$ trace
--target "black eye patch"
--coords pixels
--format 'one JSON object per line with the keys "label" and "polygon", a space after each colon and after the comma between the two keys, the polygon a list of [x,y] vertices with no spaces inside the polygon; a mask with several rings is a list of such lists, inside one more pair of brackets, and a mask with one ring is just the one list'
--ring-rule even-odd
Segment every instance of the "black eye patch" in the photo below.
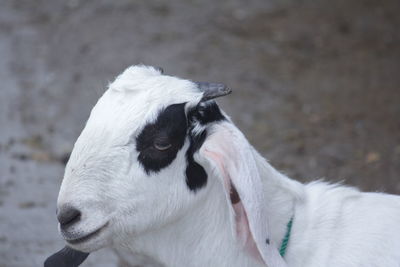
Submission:
{"label": "black eye patch", "polygon": [[[187,131],[187,122],[184,110],[184,103],[180,104],[175,104],[169,106],[161,112],[155,122],[150,124],[146,125],[142,131],[138,136],[136,140],[136,148],[139,153],[138,159],[147,173],[153,172],[157,172],[166,167],[176,158],[177,153],[183,146]],[[172,144],[167,150],[160,151],[153,145],[160,142]]]}
{"label": "black eye patch", "polygon": [[[160,113],[156,121],[145,126],[136,139],[136,148],[139,153],[138,160],[148,174],[152,172],[157,172],[171,164],[176,157],[177,153],[183,146],[187,133],[189,138],[189,147],[186,153],[186,158],[187,164],[185,172],[186,176],[186,184],[191,191],[195,192],[206,185],[207,181],[207,174],[203,167],[194,160],[193,156],[200,148],[207,136],[207,130],[195,133],[192,131],[197,124],[205,125],[217,121],[226,120],[217,105],[213,100],[205,104],[202,103],[188,112],[188,118],[186,118],[185,111],[185,103],[170,105]],[[161,143],[163,146],[168,145],[168,149],[160,150],[156,148]]]}

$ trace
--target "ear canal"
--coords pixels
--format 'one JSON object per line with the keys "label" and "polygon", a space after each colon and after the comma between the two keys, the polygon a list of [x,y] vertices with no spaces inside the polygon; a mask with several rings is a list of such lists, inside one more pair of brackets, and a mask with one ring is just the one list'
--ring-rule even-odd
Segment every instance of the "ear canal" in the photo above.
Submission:
{"label": "ear canal", "polygon": [[234,185],[231,182],[230,189],[230,200],[233,205],[238,203],[240,202],[240,198],[238,193]]}
{"label": "ear canal", "polygon": [[230,88],[225,85],[221,83],[200,82],[199,82],[195,82],[199,89],[199,90],[203,92],[203,97],[200,101],[205,101],[230,94],[232,91]]}
{"label": "ear canal", "polygon": [[263,184],[256,164],[252,148],[241,132],[231,122],[222,122],[212,126],[210,133],[200,150],[199,156],[208,163],[209,171],[219,178],[225,190],[226,198],[234,213],[231,217],[232,224],[237,238],[248,252],[256,258],[265,263],[270,267],[282,267],[286,265],[279,253],[275,243],[265,241],[270,239],[267,204],[264,200]]}

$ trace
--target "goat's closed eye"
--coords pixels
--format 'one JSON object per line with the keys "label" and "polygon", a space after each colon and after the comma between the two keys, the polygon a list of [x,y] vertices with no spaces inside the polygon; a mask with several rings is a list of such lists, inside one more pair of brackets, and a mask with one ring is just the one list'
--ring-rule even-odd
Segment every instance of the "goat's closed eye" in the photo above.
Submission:
{"label": "goat's closed eye", "polygon": [[167,150],[172,147],[172,144],[169,142],[165,140],[156,140],[153,144],[154,148],[155,148],[160,151],[164,151]]}

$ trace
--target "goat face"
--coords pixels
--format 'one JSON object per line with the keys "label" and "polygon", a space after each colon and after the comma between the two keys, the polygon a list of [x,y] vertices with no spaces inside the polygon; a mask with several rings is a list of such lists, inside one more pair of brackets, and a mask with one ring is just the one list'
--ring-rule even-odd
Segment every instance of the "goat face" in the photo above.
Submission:
{"label": "goat face", "polygon": [[207,181],[207,173],[193,158],[206,136],[205,126],[225,119],[215,102],[208,100],[218,95],[212,94],[207,95],[200,88],[205,85],[164,75],[156,68],[141,66],[135,66],[129,68],[112,83],[93,109],[86,125],[75,145],[66,168],[58,199],[58,217],[60,224],[60,231],[69,246],[82,251],[89,252],[114,243],[122,242],[125,236],[133,236],[170,222],[185,213],[190,206],[199,201],[205,196],[208,186],[213,181]]}

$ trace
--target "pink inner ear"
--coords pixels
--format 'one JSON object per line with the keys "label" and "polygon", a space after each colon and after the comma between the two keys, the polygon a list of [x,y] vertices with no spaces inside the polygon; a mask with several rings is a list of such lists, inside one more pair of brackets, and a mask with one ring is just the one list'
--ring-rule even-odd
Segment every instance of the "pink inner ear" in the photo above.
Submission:
{"label": "pink inner ear", "polygon": [[236,231],[239,238],[243,243],[245,248],[252,256],[256,258],[261,262],[263,262],[262,258],[258,250],[255,242],[251,234],[247,217],[242,202],[238,202],[238,203],[233,205],[233,208],[235,212]]}
{"label": "pink inner ear", "polygon": [[[262,258],[258,250],[255,242],[250,231],[248,220],[242,201],[240,201],[237,203],[232,205],[235,215],[236,233],[240,241],[244,246],[247,251],[254,257],[261,262],[263,262]],[[204,153],[216,163],[223,177],[223,181],[227,196],[229,197],[231,189],[231,185],[232,181],[229,174],[226,170],[224,163],[223,155],[206,149],[205,148]]]}

